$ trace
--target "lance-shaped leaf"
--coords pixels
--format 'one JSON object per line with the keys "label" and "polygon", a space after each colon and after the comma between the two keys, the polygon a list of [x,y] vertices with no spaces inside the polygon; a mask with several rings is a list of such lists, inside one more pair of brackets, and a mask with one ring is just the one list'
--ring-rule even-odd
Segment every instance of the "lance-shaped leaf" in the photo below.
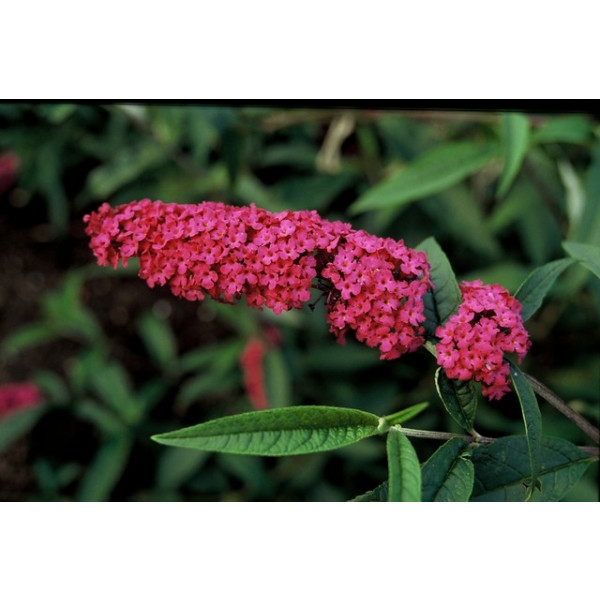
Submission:
{"label": "lance-shaped leaf", "polygon": [[477,384],[473,381],[463,381],[448,378],[441,367],[436,371],[435,378],[435,384],[439,395],[447,411],[450,415],[458,424],[469,432],[472,432],[473,428],[477,405],[480,393]]}
{"label": "lance-shaped leaf", "polygon": [[475,466],[475,482],[471,500],[488,502],[525,501],[530,496],[532,501],[560,501],[580,478],[594,459],[566,440],[558,438],[544,437],[541,441],[540,470],[538,474],[541,482],[541,489],[535,489],[531,492],[530,484],[529,445],[526,436],[507,436],[497,440],[489,446],[481,446],[473,450],[472,459]]}
{"label": "lance-shaped leaf", "polygon": [[542,422],[541,415],[535,394],[530,384],[517,366],[509,362],[511,379],[520,402],[525,428],[530,466],[530,470],[532,489],[537,486],[538,480],[538,475],[540,471],[542,428]]}
{"label": "lance-shaped leaf", "polygon": [[444,144],[425,154],[394,175],[371,188],[348,209],[351,215],[370,210],[398,207],[419,199],[436,194],[457,183],[482,168],[500,153],[499,145],[494,144],[480,145],[471,141],[462,141]]}
{"label": "lance-shaped leaf", "polygon": [[424,297],[424,304],[426,319],[425,326],[428,332],[433,335],[437,326],[445,323],[451,315],[457,311],[462,299],[461,293],[454,273],[446,255],[433,237],[429,237],[418,245],[416,249],[426,253],[430,268],[430,276],[433,286],[433,290],[428,292]]}
{"label": "lance-shaped leaf", "polygon": [[473,488],[474,476],[474,466],[469,458],[470,450],[468,443],[460,438],[452,438],[437,450],[427,461],[423,466],[422,471],[423,490],[422,501],[455,502],[465,502],[469,500]]}
{"label": "lance-shaped leaf", "polygon": [[421,500],[421,470],[417,455],[409,439],[396,427],[392,427],[388,433],[386,445],[387,452],[389,477],[388,484],[388,502],[417,502]]}
{"label": "lance-shaped leaf", "polygon": [[46,406],[42,404],[18,411],[13,414],[7,416],[0,420],[0,453],[14,441],[20,437],[26,434],[31,430],[46,411]]}
{"label": "lance-shaped leaf", "polygon": [[576,259],[586,268],[593,273],[596,277],[600,278],[600,246],[588,244],[572,242],[563,242],[563,246],[569,255]]}
{"label": "lance-shaped leaf", "polygon": [[526,116],[516,113],[503,114],[502,120],[501,129],[504,158],[504,169],[499,183],[498,192],[498,196],[504,196],[510,187],[521,167],[529,142],[529,121]]}
{"label": "lance-shaped leaf", "polygon": [[554,283],[557,278],[567,267],[575,262],[573,258],[566,258],[553,261],[537,268],[526,278],[517,291],[515,295],[516,299],[522,304],[522,314],[523,322],[527,320],[538,310],[542,303],[545,296]]}
{"label": "lance-shaped leaf", "polygon": [[269,456],[295,455],[329,450],[345,446],[377,433],[379,419],[376,415],[355,409],[321,406],[298,406],[264,410],[225,417],[175,431],[153,436],[154,441],[168,445],[210,451]]}

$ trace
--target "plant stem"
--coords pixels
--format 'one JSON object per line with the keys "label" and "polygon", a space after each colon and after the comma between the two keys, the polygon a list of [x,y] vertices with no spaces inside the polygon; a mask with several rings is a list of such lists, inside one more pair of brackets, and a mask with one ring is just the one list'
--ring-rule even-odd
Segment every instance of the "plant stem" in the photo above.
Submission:
{"label": "plant stem", "polygon": [[498,438],[494,438],[482,436],[473,436],[465,434],[454,433],[422,430],[411,429],[403,427],[401,427],[401,431],[408,437],[412,437],[443,440],[448,440],[456,437],[464,439],[470,442],[489,444],[495,441]]}
{"label": "plant stem", "polygon": [[[400,426],[400,430],[408,437],[443,440],[447,440],[458,437],[459,438],[464,439],[470,443],[490,444],[494,442],[497,438],[482,436],[473,436],[465,434],[433,431],[411,429]],[[595,458],[600,458],[600,448],[591,446],[580,446],[577,448]]]}
{"label": "plant stem", "polygon": [[582,431],[592,439],[596,444],[600,445],[600,430],[593,425],[586,419],[566,404],[560,397],[531,375],[524,373],[525,377],[527,378],[535,392],[546,400],[550,404],[570,420]]}

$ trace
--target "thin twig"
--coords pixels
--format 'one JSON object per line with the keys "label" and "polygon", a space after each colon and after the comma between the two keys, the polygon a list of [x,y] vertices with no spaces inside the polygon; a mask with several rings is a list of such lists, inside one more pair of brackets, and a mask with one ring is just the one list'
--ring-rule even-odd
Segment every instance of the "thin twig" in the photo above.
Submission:
{"label": "thin twig", "polygon": [[494,438],[482,436],[473,436],[465,434],[445,432],[432,431],[412,429],[403,427],[401,427],[402,433],[409,437],[413,437],[430,439],[447,440],[458,437],[472,443],[492,444],[498,438]]}
{"label": "thin twig", "polygon": [[[448,440],[454,438],[458,438],[463,439],[470,443],[487,444],[491,444],[499,438],[497,438],[482,436],[473,436],[465,434],[411,429],[409,428],[401,427],[401,432],[408,437],[443,440]],[[600,457],[600,448],[591,446],[578,446],[579,449],[593,457],[598,458]]]}
{"label": "thin twig", "polygon": [[566,404],[560,397],[531,375],[524,373],[525,377],[527,378],[535,392],[546,400],[550,404],[570,420],[582,431],[592,439],[596,444],[600,445],[600,430],[593,425],[586,419]]}

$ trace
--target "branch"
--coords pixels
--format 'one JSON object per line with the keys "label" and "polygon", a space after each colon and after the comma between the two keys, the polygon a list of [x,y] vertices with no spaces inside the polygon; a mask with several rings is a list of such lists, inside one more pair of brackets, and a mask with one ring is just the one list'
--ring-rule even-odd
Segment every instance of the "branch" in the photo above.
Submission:
{"label": "branch", "polygon": [[[487,444],[491,444],[499,438],[488,437],[479,435],[475,436],[464,434],[423,430],[411,429],[401,426],[402,433],[409,437],[443,440],[448,440],[454,438],[459,438],[464,439],[470,443]],[[593,457],[598,458],[600,457],[600,448],[587,446],[578,446],[579,449]]]}
{"label": "branch", "polygon": [[550,404],[570,420],[582,431],[592,439],[596,444],[600,445],[600,430],[593,425],[586,419],[566,404],[560,397],[531,375],[524,373],[525,377],[527,378],[535,392],[546,400]]}

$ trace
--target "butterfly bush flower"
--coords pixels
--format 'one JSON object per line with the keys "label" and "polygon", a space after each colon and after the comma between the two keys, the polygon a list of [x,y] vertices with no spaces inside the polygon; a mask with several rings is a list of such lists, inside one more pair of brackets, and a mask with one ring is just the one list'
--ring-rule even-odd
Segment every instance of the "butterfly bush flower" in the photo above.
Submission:
{"label": "butterfly bush flower", "polygon": [[479,280],[471,282],[464,282],[459,285],[462,295],[462,302],[457,313],[451,317],[446,324],[437,328],[436,335],[440,340],[437,346],[437,363],[444,368],[448,378],[463,380],[474,379],[482,383],[482,394],[491,399],[499,399],[509,391],[509,365],[503,359],[505,352],[517,354],[520,363],[531,345],[521,315],[521,304],[508,291],[498,284],[485,285]]}
{"label": "butterfly bush flower", "polygon": [[327,293],[326,310],[331,331],[342,341],[348,329],[353,330],[359,340],[380,349],[381,358],[390,359],[417,348],[424,342],[424,310],[422,298],[430,285],[429,267],[424,253],[408,249],[403,242],[380,238],[352,228],[350,224],[322,219],[316,211],[288,211],[273,213],[254,206],[234,207],[215,202],[205,202],[195,205],[168,204],[146,199],[113,208],[105,203],[96,211],[84,217],[91,247],[100,265],[117,266],[120,260],[125,266],[131,257],[140,257],[140,275],[151,286],[168,284],[175,295],[190,300],[201,300],[207,295],[218,301],[230,303],[244,295],[249,306],[257,308],[268,307],[276,313],[300,307],[311,298],[311,289],[315,286]]}
{"label": "butterfly bush flower", "polygon": [[0,385],[0,419],[19,411],[32,407],[42,402],[43,397],[37,385],[31,382],[19,382]]}
{"label": "butterfly bush flower", "polygon": [[416,350],[423,342],[424,328],[422,324],[425,320],[423,296],[431,286],[428,264],[424,253],[407,248],[402,241],[380,238],[360,230],[349,233],[338,246],[334,255],[322,271],[322,276],[333,283],[335,302],[329,302],[327,316],[331,331],[337,335],[339,341],[343,341],[345,333],[348,329],[354,330],[357,339],[371,347],[379,347],[382,359],[396,359],[404,353]]}

